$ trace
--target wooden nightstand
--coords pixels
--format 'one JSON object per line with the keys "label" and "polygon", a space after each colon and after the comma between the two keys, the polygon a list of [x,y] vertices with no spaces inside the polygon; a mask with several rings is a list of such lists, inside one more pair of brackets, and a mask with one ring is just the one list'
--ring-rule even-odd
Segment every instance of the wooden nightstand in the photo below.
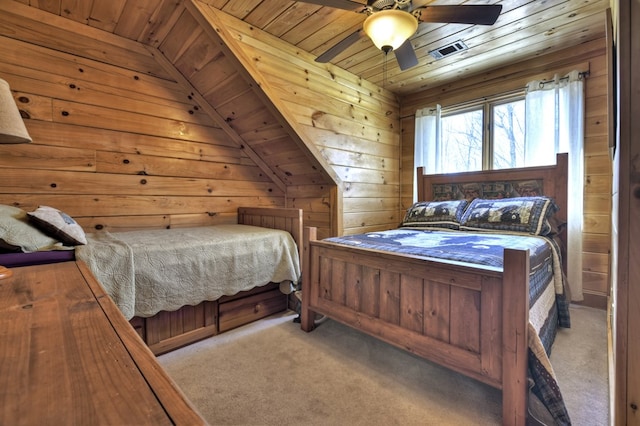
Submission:
{"label": "wooden nightstand", "polygon": [[194,425],[206,424],[186,398],[157,362],[155,358],[91,274],[88,268],[81,262],[64,262],[54,264],[13,268],[13,276],[0,281],[0,424],[22,425],[43,424],[136,424],[176,424]]}

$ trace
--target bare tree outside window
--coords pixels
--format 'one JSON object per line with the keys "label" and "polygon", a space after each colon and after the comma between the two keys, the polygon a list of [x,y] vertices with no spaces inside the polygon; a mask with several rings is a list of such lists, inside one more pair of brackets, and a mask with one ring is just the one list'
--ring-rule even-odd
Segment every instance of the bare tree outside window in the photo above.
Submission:
{"label": "bare tree outside window", "polygon": [[[447,114],[443,114],[441,121],[441,145],[438,154],[442,173],[452,173],[464,171],[477,171],[483,169],[483,152],[489,154],[490,161],[486,161],[487,167],[494,169],[524,167],[525,119],[525,102],[522,98],[499,103],[485,103],[464,111]],[[484,128],[490,133],[489,137],[485,137]],[[484,141],[490,145],[483,150]],[[485,116],[485,110],[490,117]]]}
{"label": "bare tree outside window", "polygon": [[499,169],[520,167],[524,167],[524,149],[525,135],[524,128],[525,124],[524,105],[524,100],[506,103],[493,106],[493,169]]}
{"label": "bare tree outside window", "polygon": [[443,173],[450,173],[464,171],[473,171],[482,170],[482,133],[483,113],[482,109],[478,109],[471,111],[463,112],[442,117],[441,123],[442,139],[442,152],[441,156]]}

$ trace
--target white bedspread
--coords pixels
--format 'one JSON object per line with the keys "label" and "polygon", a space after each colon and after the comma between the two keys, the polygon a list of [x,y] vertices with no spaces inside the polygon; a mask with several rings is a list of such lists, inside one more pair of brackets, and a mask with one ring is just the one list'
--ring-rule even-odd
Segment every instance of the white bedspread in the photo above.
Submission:
{"label": "white bedspread", "polygon": [[217,225],[207,227],[136,231],[113,233],[103,231],[87,235],[88,245],[76,248],[76,257],[87,264],[127,319],[137,316],[150,317],[161,311],[173,311],[185,305],[195,305],[205,300],[215,300],[224,295],[230,295],[272,282],[298,281],[301,274],[297,246],[291,235],[284,231],[245,225]]}

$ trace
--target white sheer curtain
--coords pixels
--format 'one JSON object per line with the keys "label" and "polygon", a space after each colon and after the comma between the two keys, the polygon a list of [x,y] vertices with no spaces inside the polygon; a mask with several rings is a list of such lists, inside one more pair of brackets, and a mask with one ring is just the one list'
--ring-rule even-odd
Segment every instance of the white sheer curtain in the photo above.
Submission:
{"label": "white sheer curtain", "polygon": [[439,130],[440,128],[441,106],[438,105],[417,110],[415,118],[414,159],[413,201],[417,202],[417,167],[423,167],[430,173],[441,173],[440,142]]}
{"label": "white sheer curtain", "polygon": [[583,149],[584,141],[584,95],[583,82],[578,71],[574,71],[562,78],[556,75],[553,82],[532,81],[527,85],[525,101],[526,114],[525,147],[525,166],[532,166],[554,164],[556,152],[569,152],[568,179],[568,188],[567,237],[568,243],[567,274],[573,301],[583,300],[582,291],[582,251],[584,159]]}

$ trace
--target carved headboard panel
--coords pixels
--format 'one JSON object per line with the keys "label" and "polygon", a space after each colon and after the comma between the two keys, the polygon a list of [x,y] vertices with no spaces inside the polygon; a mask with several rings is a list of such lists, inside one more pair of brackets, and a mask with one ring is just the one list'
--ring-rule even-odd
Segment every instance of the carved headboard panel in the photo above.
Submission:
{"label": "carved headboard panel", "polygon": [[432,199],[437,201],[466,199],[469,201],[476,198],[497,199],[544,195],[544,188],[542,180],[505,180],[501,181],[459,183],[432,183],[431,188]]}

